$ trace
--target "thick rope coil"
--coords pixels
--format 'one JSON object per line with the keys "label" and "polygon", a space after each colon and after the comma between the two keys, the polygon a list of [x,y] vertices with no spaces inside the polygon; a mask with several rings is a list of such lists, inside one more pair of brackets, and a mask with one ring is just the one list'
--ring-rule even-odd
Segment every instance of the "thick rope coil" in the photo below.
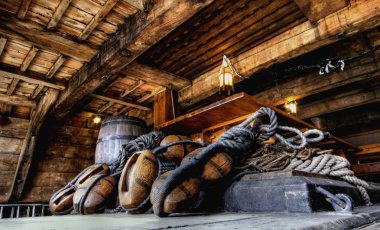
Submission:
{"label": "thick rope coil", "polygon": [[372,203],[366,189],[370,188],[369,187],[368,183],[360,179],[355,176],[353,171],[349,169],[350,165],[349,161],[345,158],[327,153],[320,152],[317,154],[324,154],[313,157],[311,160],[304,161],[296,159],[292,159],[290,164],[285,170],[292,169],[307,172],[314,173],[336,177],[338,177],[356,186],[361,194],[361,195],[367,206],[373,205]]}

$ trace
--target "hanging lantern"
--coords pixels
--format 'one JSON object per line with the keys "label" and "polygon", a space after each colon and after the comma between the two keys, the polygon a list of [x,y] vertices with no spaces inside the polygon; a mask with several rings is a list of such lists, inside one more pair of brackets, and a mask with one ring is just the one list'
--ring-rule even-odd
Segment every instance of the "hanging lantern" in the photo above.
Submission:
{"label": "hanging lantern", "polygon": [[99,124],[101,121],[102,120],[100,116],[96,116],[93,118],[93,122],[96,124]]}
{"label": "hanging lantern", "polygon": [[227,91],[229,96],[231,90],[234,91],[234,76],[228,65],[226,60],[224,58],[223,61],[220,71],[219,76],[219,93],[221,93],[221,91]]}
{"label": "hanging lantern", "polygon": [[297,113],[297,103],[296,101],[292,101],[290,102],[285,102],[285,103],[284,107],[286,111],[290,114],[292,114],[296,115]]}

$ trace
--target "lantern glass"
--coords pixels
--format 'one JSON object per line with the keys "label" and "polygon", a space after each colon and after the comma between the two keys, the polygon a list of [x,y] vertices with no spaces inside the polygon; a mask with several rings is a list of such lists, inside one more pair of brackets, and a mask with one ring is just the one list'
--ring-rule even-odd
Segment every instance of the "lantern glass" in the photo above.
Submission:
{"label": "lantern glass", "polygon": [[232,87],[233,85],[233,75],[230,73],[227,72],[220,74],[219,77],[220,86],[221,88],[224,87]]}

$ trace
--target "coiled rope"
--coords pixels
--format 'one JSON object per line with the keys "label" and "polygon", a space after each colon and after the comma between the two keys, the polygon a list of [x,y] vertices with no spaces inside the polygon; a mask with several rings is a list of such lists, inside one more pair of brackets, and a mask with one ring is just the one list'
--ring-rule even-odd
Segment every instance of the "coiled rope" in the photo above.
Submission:
{"label": "coiled rope", "polygon": [[[266,107],[262,107],[246,120],[237,126],[234,127],[223,133],[218,141],[204,148],[201,152],[179,167],[166,179],[158,191],[153,202],[153,209],[155,214],[159,216],[163,216],[167,215],[163,211],[163,206],[164,200],[171,190],[184,180],[191,177],[195,177],[199,176],[204,166],[210,158],[218,152],[223,152],[228,154],[234,159],[252,151],[257,143],[267,140],[270,137],[274,135],[279,141],[285,145],[295,149],[300,149],[306,146],[308,140],[305,134],[294,128],[283,126],[279,126],[277,122],[277,118],[274,111]],[[275,132],[279,130],[290,131],[295,132],[298,137],[285,138]],[[316,141],[323,138],[323,133],[318,130],[314,130],[307,133],[307,135],[316,134],[319,136],[315,138],[309,138],[309,141]],[[270,121],[269,125],[262,125],[259,127],[259,117],[268,116]],[[250,124],[253,123],[252,127]]]}

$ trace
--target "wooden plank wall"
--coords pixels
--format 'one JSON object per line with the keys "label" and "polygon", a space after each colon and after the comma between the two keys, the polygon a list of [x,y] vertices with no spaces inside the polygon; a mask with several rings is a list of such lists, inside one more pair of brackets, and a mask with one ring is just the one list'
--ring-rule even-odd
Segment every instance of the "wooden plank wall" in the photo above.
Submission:
{"label": "wooden plank wall", "polygon": [[9,194],[11,185],[13,180],[19,156],[23,142],[24,141],[27,129],[28,129],[29,121],[25,119],[10,117],[11,123],[5,126],[0,126],[0,203],[6,203]]}
{"label": "wooden plank wall", "polygon": [[36,156],[28,179],[28,183],[25,189],[25,193],[20,202],[27,203],[40,203],[48,202],[53,193],[66,184],[85,168],[94,163],[94,156],[99,127],[91,124],[91,114],[87,113],[83,113],[79,115],[70,116],[59,124],[55,123],[51,126],[47,125],[44,129],[40,139],[39,145],[44,145],[37,149]]}

